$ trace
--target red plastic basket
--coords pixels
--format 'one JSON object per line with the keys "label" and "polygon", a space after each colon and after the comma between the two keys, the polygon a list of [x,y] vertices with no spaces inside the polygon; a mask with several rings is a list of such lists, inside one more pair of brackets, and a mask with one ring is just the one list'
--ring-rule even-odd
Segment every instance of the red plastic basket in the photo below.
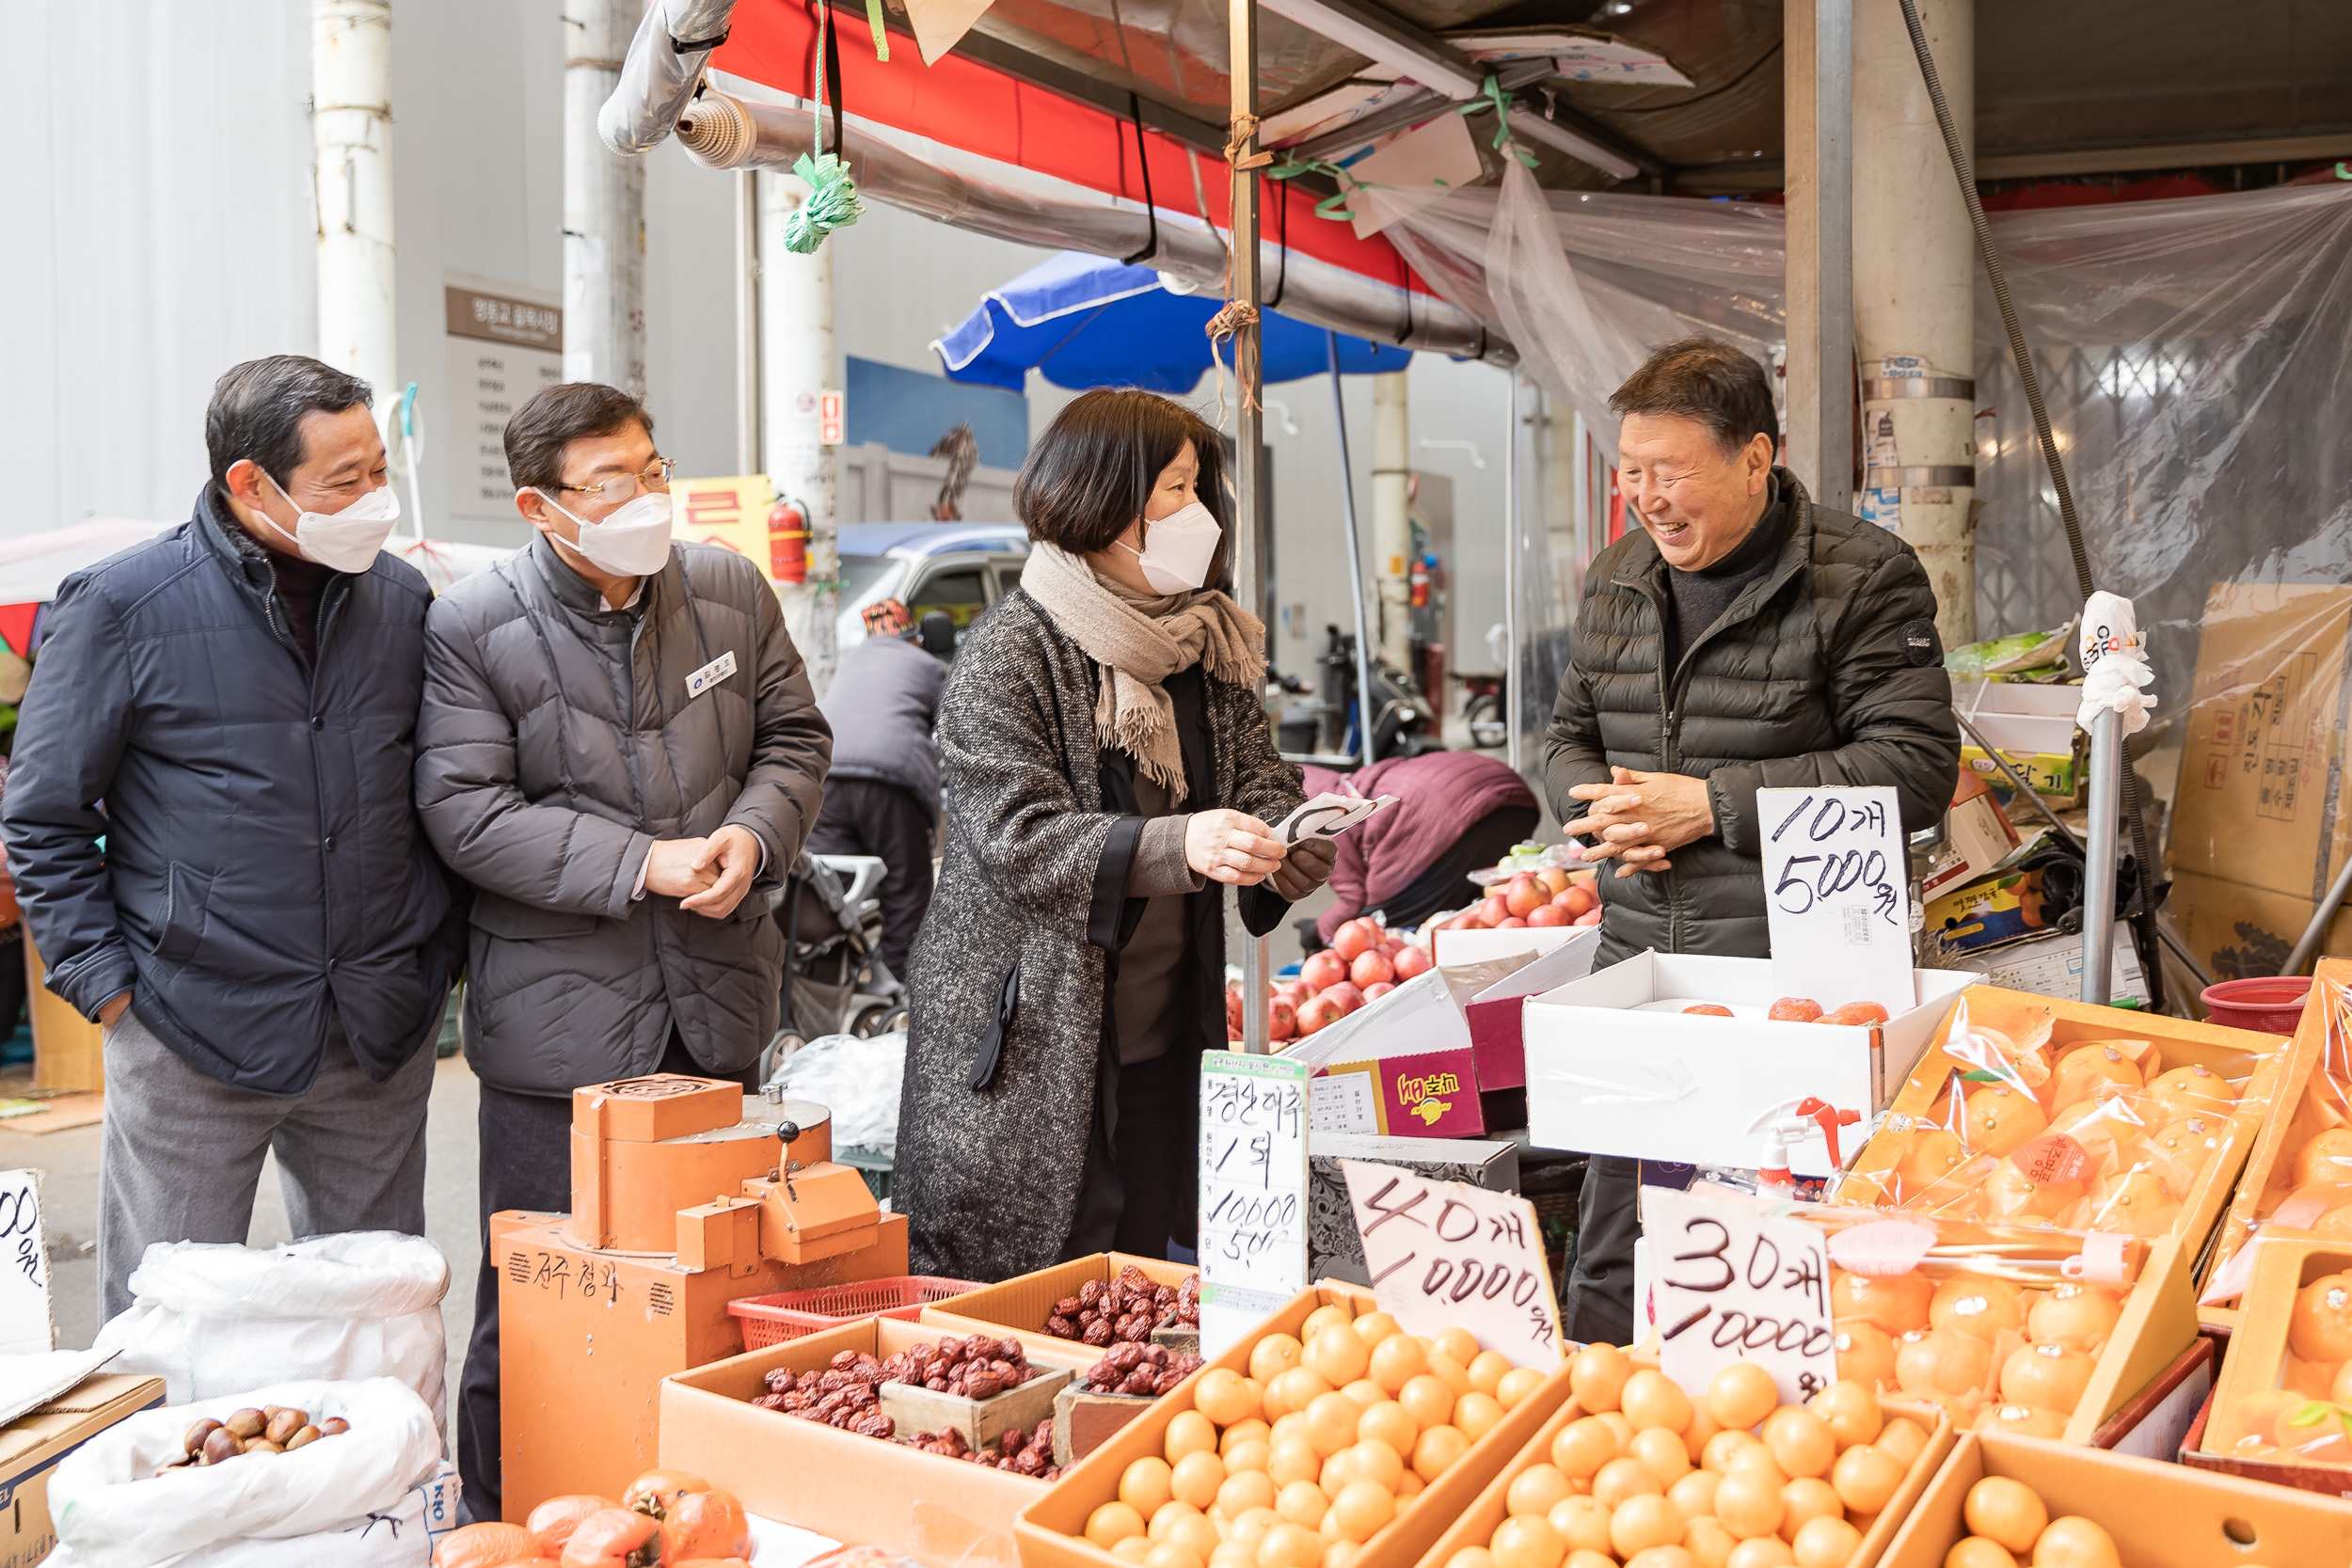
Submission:
{"label": "red plastic basket", "polygon": [[728,1310],[739,1319],[746,1350],[761,1349],[832,1328],[845,1322],[877,1315],[915,1322],[924,1307],[978,1289],[977,1283],[934,1276],[886,1276],[858,1282],[736,1300],[728,1304]]}

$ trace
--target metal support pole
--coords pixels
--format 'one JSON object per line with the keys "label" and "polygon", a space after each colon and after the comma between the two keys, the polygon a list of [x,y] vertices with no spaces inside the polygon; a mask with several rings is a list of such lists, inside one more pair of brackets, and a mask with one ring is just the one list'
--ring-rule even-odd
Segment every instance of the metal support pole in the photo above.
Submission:
{"label": "metal support pole", "polygon": [[[1229,244],[1232,299],[1258,305],[1262,298],[1259,228],[1260,180],[1255,170],[1245,166],[1256,149],[1258,17],[1256,0],[1230,0],[1229,31],[1232,136],[1234,150]],[[1260,511],[1263,457],[1261,328],[1253,315],[1240,324],[1232,340],[1237,386],[1234,519],[1232,563],[1237,602],[1255,612],[1264,603],[1265,521]],[[1267,936],[1256,936],[1244,942],[1242,965],[1244,1052],[1256,1055],[1270,1053],[1268,980],[1271,946]],[[1264,676],[1261,671],[1256,683],[1263,702]],[[1139,144],[1139,159],[1149,154]]]}
{"label": "metal support pole", "polygon": [[2090,772],[2090,794],[2086,859],[2082,992],[2083,1002],[2104,1006],[2111,1003],[2110,979],[2117,886],[2122,757],[2121,718],[2111,710],[2099,712],[2092,723]]}
{"label": "metal support pole", "polygon": [[1518,422],[1519,372],[1516,365],[1507,372],[1506,428],[1504,435],[1504,501],[1505,538],[1503,559],[1505,652],[1502,692],[1503,716],[1506,727],[1508,766],[1517,773],[1522,767],[1521,728],[1518,720],[1521,659],[1519,642],[1518,586],[1521,529],[1518,512]]}
{"label": "metal support pole", "polygon": [[564,373],[565,381],[604,383],[641,398],[645,392],[644,158],[618,156],[605,144],[596,128],[597,114],[616,85],[630,40],[643,15],[643,0],[564,0]]}
{"label": "metal support pole", "polygon": [[370,383],[379,422],[391,417],[402,387],[397,375],[391,128],[390,0],[315,0],[312,8],[312,77],[315,195],[319,228],[315,254],[320,358]]}
{"label": "metal support pole", "polygon": [[761,410],[760,405],[761,349],[759,324],[759,200],[757,170],[747,168],[734,171],[736,264],[736,473],[743,476],[760,471]]}
{"label": "metal support pole", "polygon": [[1852,0],[1786,0],[1787,230],[1788,465],[1824,510],[1851,511],[1853,501],[1852,11]]}
{"label": "metal support pole", "polygon": [[1341,497],[1354,614],[1359,766],[1368,767],[1374,759],[1373,732],[1375,719],[1373,712],[1364,589],[1349,450],[1345,404],[1336,332],[1327,332],[1328,362],[1333,392],[1341,473]]}

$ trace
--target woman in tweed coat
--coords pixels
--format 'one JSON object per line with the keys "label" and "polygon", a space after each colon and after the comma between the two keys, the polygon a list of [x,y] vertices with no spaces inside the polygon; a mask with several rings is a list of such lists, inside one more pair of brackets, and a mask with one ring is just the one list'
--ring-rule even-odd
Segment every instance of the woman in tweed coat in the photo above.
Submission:
{"label": "woman in tweed coat", "polygon": [[1224,1045],[1224,883],[1240,887],[1244,927],[1264,934],[1328,872],[1327,845],[1285,847],[1268,833],[1302,799],[1298,772],[1277,755],[1258,694],[1264,670],[1263,626],[1220,592],[1199,587],[1223,570],[1226,494],[1219,439],[1198,417],[1152,393],[1089,392],[1065,409],[1025,463],[1014,497],[1034,546],[1022,585],[973,627],[958,654],[939,718],[946,840],[939,886],[912,956],[910,1036],[897,1149],[896,1207],[908,1215],[916,1271],[989,1281],[1108,1247],[1157,1256],[1193,1232],[1198,1056]]}

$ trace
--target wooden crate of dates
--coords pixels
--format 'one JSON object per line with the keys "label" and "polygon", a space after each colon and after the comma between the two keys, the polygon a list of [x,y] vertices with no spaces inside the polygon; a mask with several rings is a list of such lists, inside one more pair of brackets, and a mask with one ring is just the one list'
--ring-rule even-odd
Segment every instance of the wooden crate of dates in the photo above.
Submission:
{"label": "wooden crate of dates", "polygon": [[1198,1353],[1177,1351],[1163,1343],[1138,1344],[1130,1342],[1114,1345],[1074,1382],[1061,1389],[1054,1401],[1053,1436],[1055,1463],[1065,1467],[1099,1447],[1154,1400],[1173,1390],[1187,1376],[1204,1364]]}
{"label": "wooden crate of dates", "polygon": [[1190,1268],[1159,1260],[1114,1253],[1092,1255],[969,1292],[923,1312],[922,1323],[962,1333],[1011,1331],[1026,1338],[1033,1350],[1058,1341],[1105,1348],[1115,1343],[1149,1343],[1158,1328],[1198,1331],[1198,1275]]}
{"label": "wooden crate of dates", "polygon": [[878,1386],[878,1407],[900,1433],[958,1434],[972,1450],[983,1450],[996,1444],[1000,1435],[1051,1422],[1057,1394],[1073,1380],[1069,1368],[1041,1368],[1029,1362],[1026,1348],[1018,1338],[977,1335],[964,1338],[950,1338],[900,1351],[880,1364],[886,1380]]}

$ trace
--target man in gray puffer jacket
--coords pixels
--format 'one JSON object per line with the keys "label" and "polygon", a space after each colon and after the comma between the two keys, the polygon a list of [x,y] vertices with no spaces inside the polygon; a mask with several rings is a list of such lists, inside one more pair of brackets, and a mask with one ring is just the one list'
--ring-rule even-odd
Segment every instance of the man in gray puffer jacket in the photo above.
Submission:
{"label": "man in gray puffer jacket", "polygon": [[[1957,786],[1960,741],[1928,578],[1911,547],[1886,529],[1814,506],[1796,479],[1773,466],[1776,418],[1762,365],[1728,344],[1695,338],[1661,347],[1611,399],[1620,416],[1619,483],[1642,525],[1594,558],[1545,749],[1545,784],[1566,833],[1592,838],[1586,854],[1619,863],[1597,883],[1604,904],[1597,965],[1647,950],[1764,958],[1770,951],[1756,792],[1764,787],[1892,785],[1906,833],[1935,824]],[[1562,1306],[1570,1338],[1631,1343],[1636,1162],[1595,1157],[1580,1196],[1579,1253]]]}
{"label": "man in gray puffer jacket", "polygon": [[519,511],[539,531],[530,546],[444,593],[428,614],[416,794],[424,827],[444,862],[477,888],[462,1027],[469,1059],[480,1080],[480,1198],[485,1246],[457,1423],[466,1510],[477,1521],[501,1517],[497,1269],[486,1243],[491,1212],[569,1208],[571,1092],[581,1085],[662,1070],[749,1079],[779,1022],[784,937],[771,916],[776,892],[816,817],[832,742],[773,592],[749,560],[721,548],[671,543],[667,475],[643,405],[613,388],[577,383],[541,390],[509,421],[504,443]]}

